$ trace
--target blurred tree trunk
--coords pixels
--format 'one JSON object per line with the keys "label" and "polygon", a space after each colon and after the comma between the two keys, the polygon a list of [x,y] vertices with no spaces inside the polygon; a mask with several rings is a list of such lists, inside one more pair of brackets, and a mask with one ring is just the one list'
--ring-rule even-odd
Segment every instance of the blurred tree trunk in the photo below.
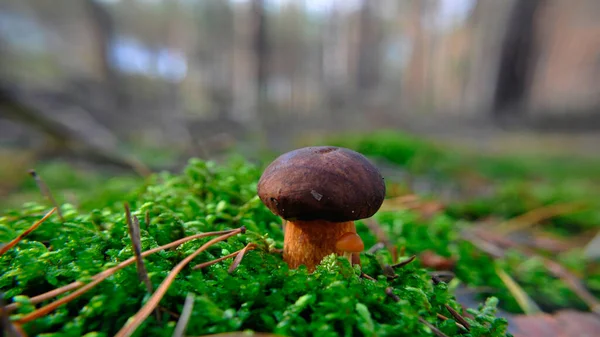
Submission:
{"label": "blurred tree trunk", "polygon": [[378,5],[379,1],[374,0],[364,1],[360,13],[358,53],[357,89],[362,92],[367,92],[377,88],[380,81],[381,46],[382,38],[382,30],[379,26],[379,20],[375,16],[374,12]]}
{"label": "blurred tree trunk", "polygon": [[342,49],[341,34],[339,34],[341,23],[339,10],[334,7],[328,19],[324,24],[324,32],[321,36],[320,43],[321,50],[320,67],[320,80],[324,87],[324,92],[329,120],[333,120],[336,111],[342,108],[344,101],[343,90],[340,89],[340,68],[345,68],[345,59],[340,57]]}
{"label": "blurred tree trunk", "polygon": [[264,0],[253,0],[252,5],[253,20],[254,28],[253,47],[256,59],[256,64],[255,83],[257,91],[257,100],[259,106],[267,100],[267,81],[268,77],[267,72],[268,45],[267,34],[267,30],[264,5]]}
{"label": "blurred tree trunk", "polygon": [[218,64],[217,86],[212,94],[212,98],[217,110],[217,119],[224,121],[230,121],[232,118],[235,80],[236,81],[234,69],[237,49],[236,48],[236,43],[234,23],[234,13],[231,3],[226,1],[218,1],[215,15],[218,15],[220,24],[218,27],[220,34],[218,48],[216,51],[216,58],[221,60]]}
{"label": "blurred tree trunk", "polygon": [[255,68],[254,81],[256,96],[256,111],[255,115],[259,120],[257,124],[264,136],[263,139],[267,144],[262,144],[267,146],[270,142],[270,126],[274,123],[273,119],[274,115],[270,110],[268,102],[268,69],[267,67],[269,55],[269,45],[268,41],[266,15],[264,5],[264,0],[252,0],[252,15],[253,35],[252,40],[255,62],[254,66]]}
{"label": "blurred tree trunk", "polygon": [[115,31],[113,19],[107,9],[96,0],[84,0],[84,7],[86,14],[89,18],[94,36],[97,46],[98,53],[100,60],[100,69],[103,77],[102,80],[107,95],[104,95],[109,102],[103,102],[108,105],[105,109],[107,112],[114,111],[126,104],[125,98],[121,86],[121,79],[119,75],[113,68],[110,61],[111,55],[111,46],[115,36]]}
{"label": "blurred tree trunk", "polygon": [[535,62],[535,14],[542,2],[541,0],[530,0],[526,1],[516,1],[507,24],[508,28],[502,42],[500,61],[498,67],[498,73],[496,89],[493,105],[493,110],[495,117],[516,117],[523,113],[523,105],[527,100],[532,72]]}
{"label": "blurred tree trunk", "polygon": [[513,8],[522,0],[506,0],[502,1],[477,1],[470,20],[473,27],[473,46],[471,50],[469,70],[464,99],[466,108],[474,117],[493,110],[494,102],[499,75],[498,71],[502,53],[503,41],[508,31]]}

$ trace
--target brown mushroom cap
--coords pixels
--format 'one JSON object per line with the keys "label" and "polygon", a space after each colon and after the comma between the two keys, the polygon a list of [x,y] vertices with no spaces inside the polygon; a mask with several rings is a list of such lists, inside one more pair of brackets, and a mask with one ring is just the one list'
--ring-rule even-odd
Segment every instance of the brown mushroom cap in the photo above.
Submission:
{"label": "brown mushroom cap", "polygon": [[383,178],[377,168],[365,157],[361,154],[345,148],[328,146],[302,148],[281,155],[266,168],[258,184],[258,194],[263,203],[275,214],[287,220],[300,220],[307,221],[319,219],[334,222],[347,222],[370,217],[377,212],[383,202],[385,195],[385,186]]}

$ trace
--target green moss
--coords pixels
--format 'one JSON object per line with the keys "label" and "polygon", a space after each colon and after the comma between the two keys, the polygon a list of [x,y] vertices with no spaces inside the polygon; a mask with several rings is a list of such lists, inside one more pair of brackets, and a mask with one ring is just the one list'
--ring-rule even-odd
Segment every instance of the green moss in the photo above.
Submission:
{"label": "green moss", "polygon": [[[193,159],[181,174],[160,173],[152,176],[127,194],[103,193],[102,189],[94,190],[96,207],[84,209],[62,204],[64,222],[54,215],[16,246],[0,258],[0,288],[7,302],[18,302],[22,304],[12,316],[13,320],[35,309],[27,299],[76,280],[89,282],[91,276],[133,256],[122,206],[125,201],[130,203],[133,214],[140,219],[142,249],[147,250],[188,235],[245,226],[249,232],[216,244],[200,255],[192,264],[208,261],[243,248],[248,242],[257,242],[261,248],[247,253],[239,267],[230,275],[227,270],[231,262],[226,260],[196,272],[187,266],[177,277],[160,303],[165,312],[181,313],[187,293],[195,294],[193,313],[185,333],[195,335],[250,329],[295,336],[432,336],[431,331],[418,320],[420,316],[450,336],[506,336],[507,322],[495,316],[496,300],[490,300],[478,310],[472,310],[471,333],[460,331],[452,320],[443,321],[436,318],[438,313],[451,317],[444,305],[460,308],[445,283],[433,284],[427,271],[414,262],[397,271],[399,277],[389,281],[383,275],[378,261],[396,263],[386,251],[362,255],[363,271],[376,278],[376,282],[359,277],[359,271],[342,258],[327,257],[312,275],[303,268],[289,270],[280,255],[268,251],[267,247],[282,247],[283,236],[280,221],[256,198],[256,185],[261,169],[237,158],[224,166]],[[30,336],[112,336],[149,299],[133,265],[117,272],[85,295],[24,326]],[[466,258],[475,254],[473,247],[455,243],[458,233],[450,229],[461,225],[448,216],[440,216],[424,224],[411,212],[387,212],[376,217],[398,246],[406,246],[406,255],[416,253],[427,247],[446,254],[457,252]],[[200,239],[147,257],[144,261],[155,289],[174,266],[209,239]],[[0,241],[7,242],[26,229],[49,208],[31,202],[18,209],[7,211],[0,221]],[[170,336],[178,318],[164,312],[159,321],[152,314],[137,331],[136,336]],[[357,228],[368,246],[376,241],[373,236],[360,221]],[[401,299],[397,302],[385,294],[388,286]]]}
{"label": "green moss", "polygon": [[[467,242],[460,240],[460,230],[469,225],[468,221],[485,220],[491,218],[508,219],[545,206],[559,204],[573,204],[582,205],[582,210],[559,215],[542,221],[543,229],[551,233],[569,237],[596,230],[600,224],[600,164],[597,160],[576,158],[497,156],[475,154],[436,144],[396,131],[385,131],[360,135],[344,135],[325,139],[320,142],[351,148],[373,158],[378,158],[397,165],[396,169],[405,171],[414,177],[424,177],[438,184],[438,192],[450,184],[458,185],[458,191],[446,203],[445,215],[419,227],[409,215],[385,214],[377,215],[390,234],[400,244],[406,245],[407,252],[420,252],[429,248],[443,256],[451,255],[458,258],[455,272],[461,281],[472,287],[481,287],[488,289],[482,294],[497,297],[503,309],[513,312],[522,312],[506,287],[498,277],[493,267],[493,260]],[[550,311],[560,308],[575,308],[586,310],[587,306],[569,288],[563,281],[550,274],[538,258],[531,258],[515,251],[509,251],[508,256],[496,260],[542,308]],[[582,279],[583,283],[596,296],[600,296],[600,271],[595,263],[584,258],[580,249],[546,257],[559,261]],[[487,193],[472,195],[461,190],[460,186],[467,186],[472,183],[469,179],[474,176],[484,178],[478,183],[484,187]],[[407,181],[391,181],[387,183],[404,185]],[[433,199],[439,198],[434,192]]]}

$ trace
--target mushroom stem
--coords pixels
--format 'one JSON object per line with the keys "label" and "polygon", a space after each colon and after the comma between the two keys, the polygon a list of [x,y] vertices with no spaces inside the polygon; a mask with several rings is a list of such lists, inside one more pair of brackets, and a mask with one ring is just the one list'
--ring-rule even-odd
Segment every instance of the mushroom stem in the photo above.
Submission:
{"label": "mushroom stem", "polygon": [[353,253],[351,252],[346,251],[344,252],[343,253],[344,258],[345,258],[350,262],[351,266],[353,262],[352,259]]}
{"label": "mushroom stem", "polygon": [[295,269],[302,265],[306,265],[309,272],[313,272],[315,268],[325,256],[335,253],[341,257],[345,252],[336,248],[336,244],[339,238],[345,233],[349,232],[356,233],[354,221],[344,222],[331,222],[322,220],[308,221],[287,221],[285,228],[283,258],[291,269]]}

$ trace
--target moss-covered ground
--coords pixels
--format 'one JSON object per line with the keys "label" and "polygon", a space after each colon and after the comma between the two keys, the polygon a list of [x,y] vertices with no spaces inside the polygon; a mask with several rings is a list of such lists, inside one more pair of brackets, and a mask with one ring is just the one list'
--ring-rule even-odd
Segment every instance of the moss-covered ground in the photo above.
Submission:
{"label": "moss-covered ground", "polygon": [[[577,203],[577,211],[568,211],[540,220],[544,232],[561,242],[596,231],[600,212],[599,192],[594,187],[599,181],[600,164],[549,159],[481,157],[436,146],[402,134],[386,132],[375,134],[329,139],[318,142],[352,148],[378,161],[384,159],[393,169],[406,173],[411,179],[388,179],[389,198],[374,218],[356,223],[367,250],[383,239],[389,240],[389,248],[362,253],[362,271],[376,280],[371,280],[342,258],[327,258],[313,275],[303,269],[289,270],[278,252],[283,242],[282,223],[256,198],[256,184],[264,167],[235,156],[223,164],[192,159],[182,172],[158,173],[144,179],[128,176],[110,177],[84,173],[54,163],[37,170],[51,188],[60,204],[63,220],[55,213],[0,258],[0,287],[6,304],[18,304],[9,319],[20,324],[25,316],[68,293],[34,304],[36,296],[76,281],[91,283],[93,276],[134,256],[123,203],[128,203],[140,226],[142,252],[194,234],[245,227],[247,231],[211,246],[181,270],[158,305],[159,316],[151,313],[135,331],[135,336],[172,336],[188,295],[193,295],[193,307],[185,335],[192,336],[247,330],[270,332],[286,336],[507,336],[507,321],[495,314],[496,305],[509,312],[572,307],[587,310],[588,305],[563,279],[550,272],[544,263],[546,256],[562,265],[596,296],[600,291],[600,273],[597,265],[583,257],[581,246],[556,252],[524,251],[517,246],[502,247],[502,255],[495,256],[466,234],[485,220],[494,224],[545,206]],[[21,326],[28,336],[114,336],[152,297],[139,277],[135,263],[113,274],[84,294]],[[32,180],[24,187],[25,192],[6,202],[0,221],[0,242],[6,243],[16,238],[53,207],[36,192]],[[201,238],[148,256],[143,260],[154,291],[174,267],[211,238]],[[459,187],[436,213],[396,202],[399,197],[414,193],[413,177],[425,177],[435,185]],[[455,278],[448,282],[432,282],[433,269],[421,255],[428,250],[450,261]],[[191,267],[238,251],[251,242],[257,248],[247,252],[235,270],[229,272],[232,258],[201,269]],[[473,289],[475,305],[464,311],[454,297],[459,289]],[[435,202],[438,190],[432,189],[418,196]],[[452,307],[467,320],[468,330],[451,314]],[[415,261],[389,270],[391,265],[404,261],[417,254]]]}

